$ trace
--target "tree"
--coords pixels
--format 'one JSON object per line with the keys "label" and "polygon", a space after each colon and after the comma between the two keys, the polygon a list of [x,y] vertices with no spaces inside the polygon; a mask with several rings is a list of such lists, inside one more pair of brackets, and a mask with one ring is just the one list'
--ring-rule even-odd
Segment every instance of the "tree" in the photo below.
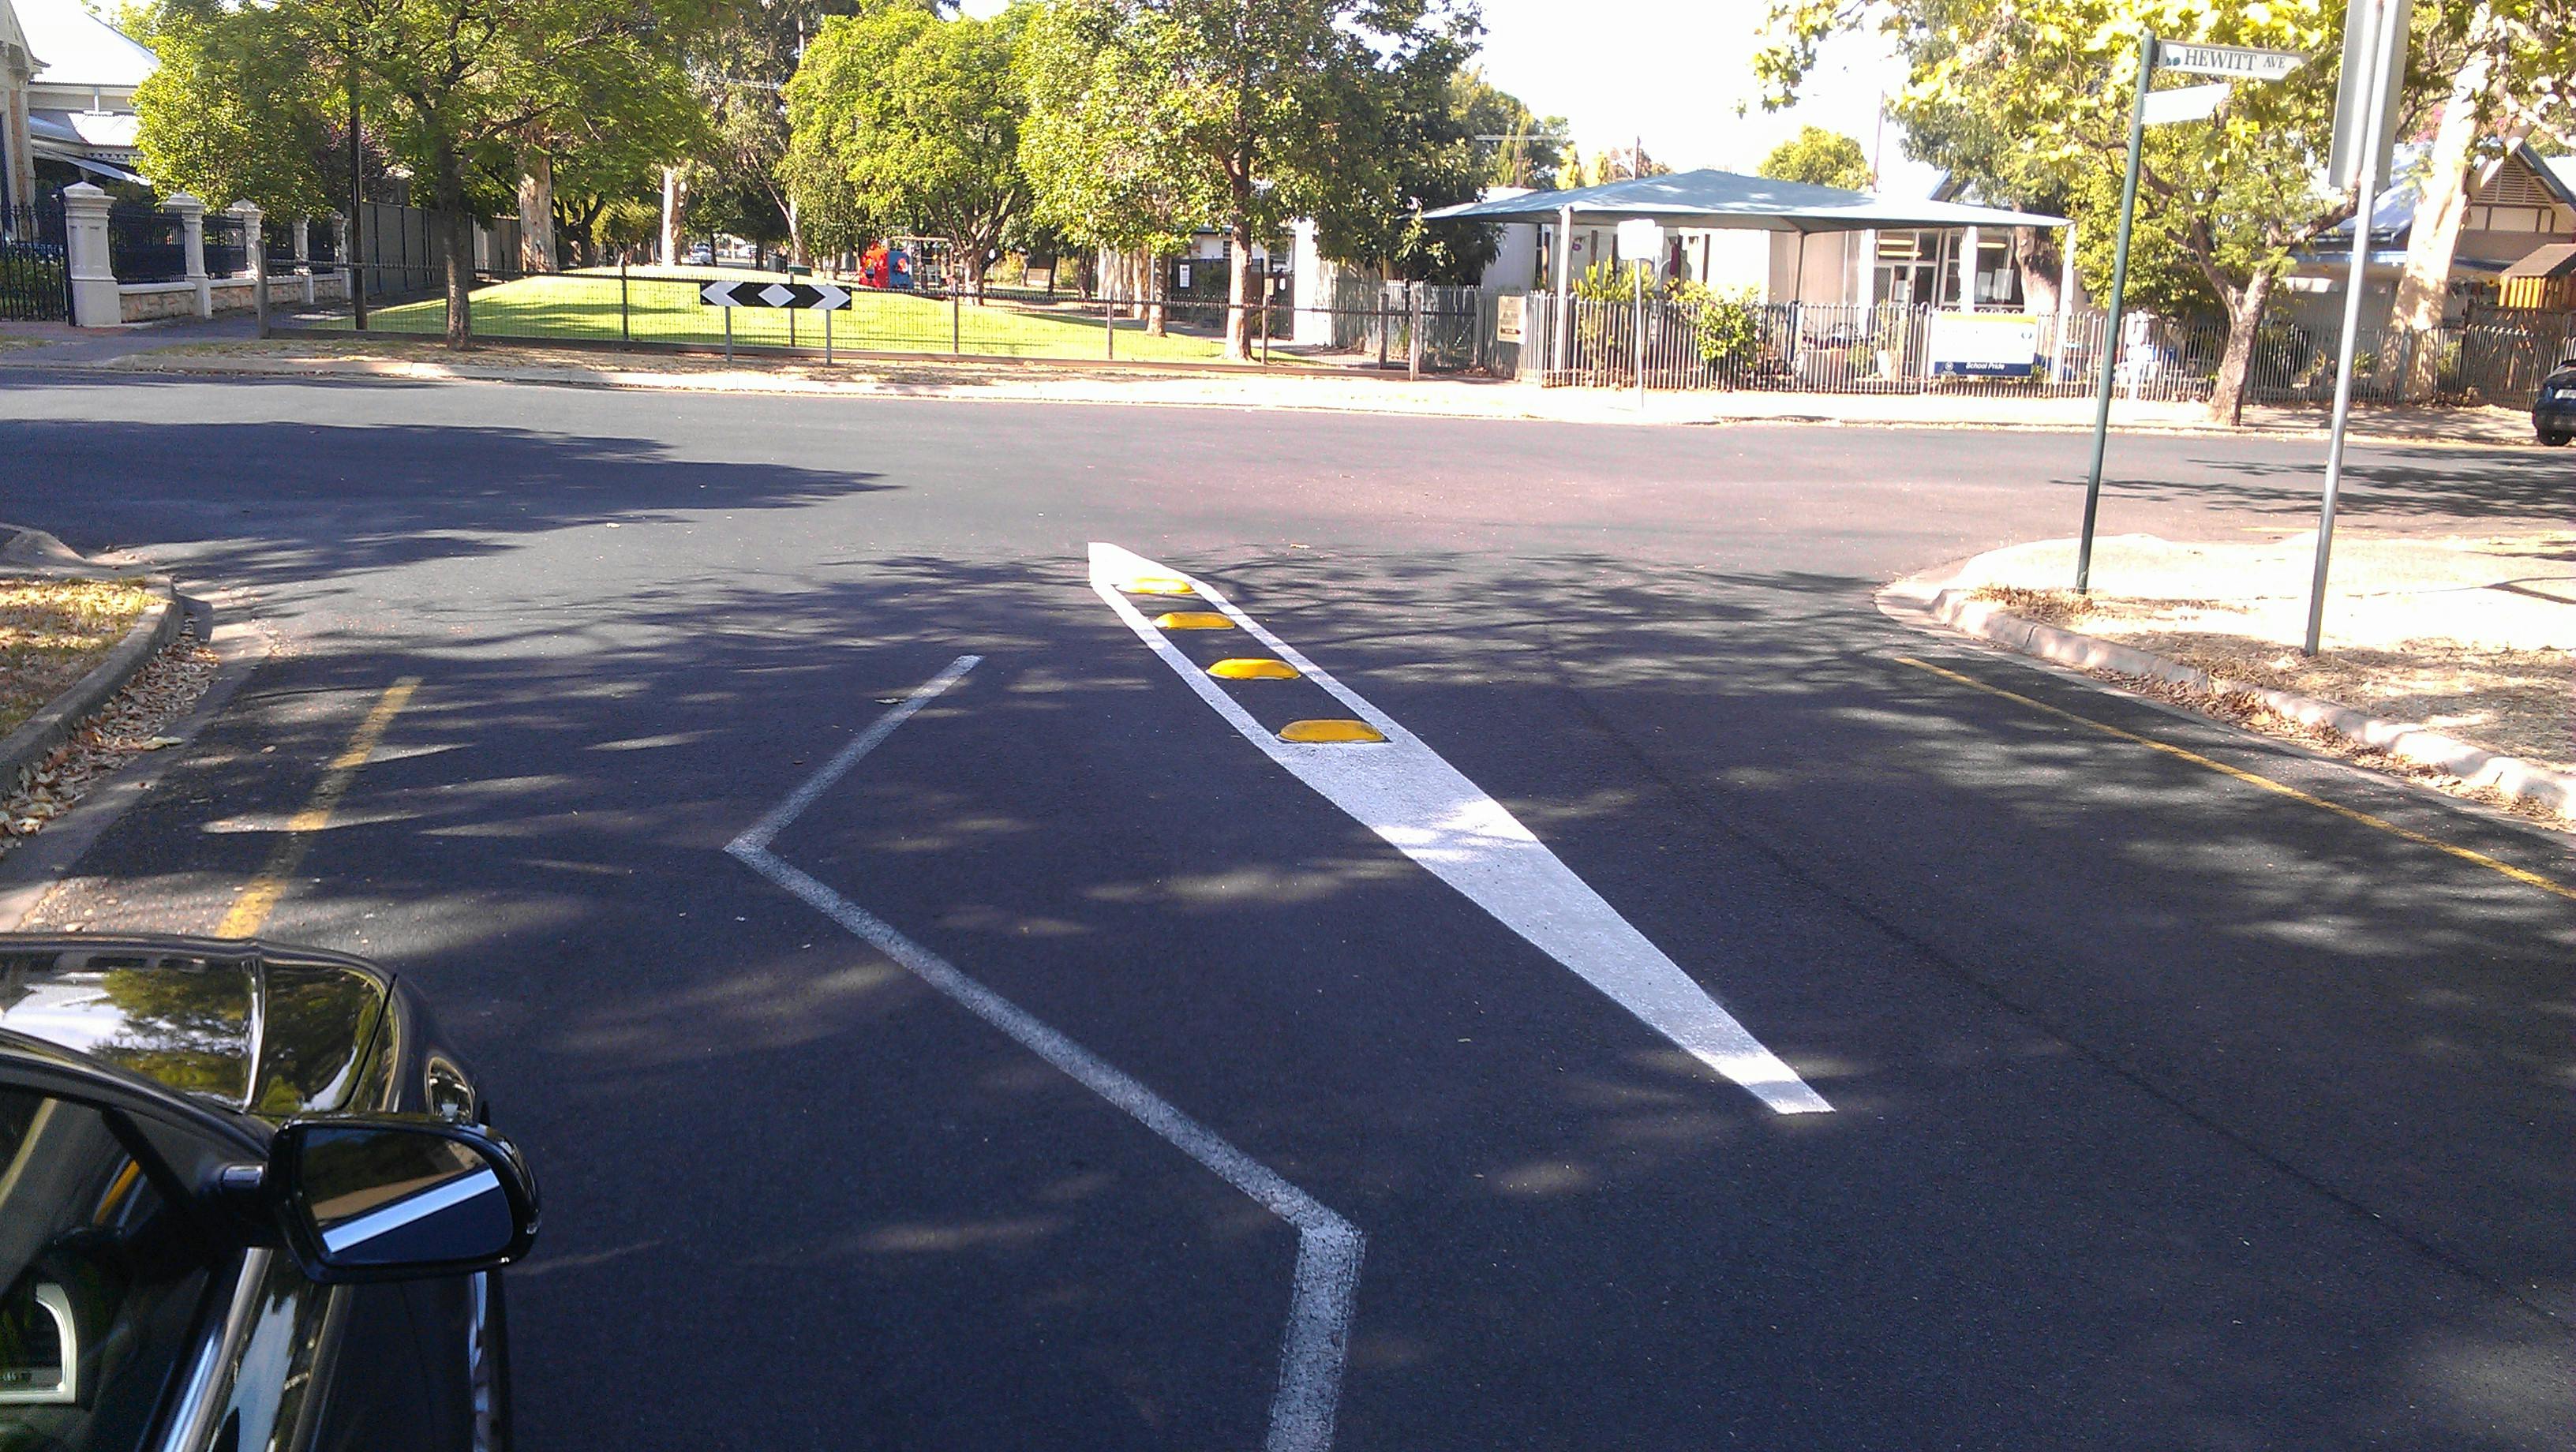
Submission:
{"label": "tree", "polygon": [[[276,114],[344,115],[346,91],[354,84],[364,113],[430,205],[442,212],[449,343],[469,346],[472,208],[505,206],[508,188],[493,188],[491,178],[516,175],[518,146],[528,134],[578,124],[611,129],[666,115],[667,97],[683,83],[675,65],[681,36],[703,17],[696,0],[284,0],[239,8],[213,0],[162,0],[157,14],[200,38],[202,54],[223,59],[246,85],[244,106],[269,107]],[[296,154],[312,151],[308,133],[255,128],[226,137],[228,160],[254,201],[276,179],[297,175]],[[193,81],[154,96],[149,112],[138,90],[142,128],[166,154],[184,159],[192,147],[183,134],[199,122]],[[210,156],[193,168],[212,174],[219,164]]]}
{"label": "tree", "polygon": [[[1047,95],[1045,107],[1055,113],[1084,112],[1129,127],[1109,150],[1168,168],[1171,183],[1185,199],[1212,193],[1231,259],[1226,347],[1229,358],[1249,357],[1252,240],[1274,234],[1290,219],[1352,207],[1354,195],[1380,206],[1407,188],[1382,126],[1396,111],[1389,96],[1420,95],[1429,52],[1452,54],[1462,31],[1472,34],[1472,13],[1453,13],[1437,0],[1052,0],[1060,22],[1043,30],[1044,43],[1079,48],[1043,64],[1074,83]],[[1128,93],[1094,98],[1091,89],[1121,87]]]}
{"label": "tree", "polygon": [[1875,180],[1860,141],[1815,125],[1804,125],[1798,135],[1777,145],[1759,166],[1757,174],[1767,178],[1860,191],[1871,190]]}
{"label": "tree", "polygon": [[[1145,58],[1113,41],[1117,12],[1106,6],[1058,4],[1037,11],[1019,56],[1020,81],[1030,109],[1022,134],[1021,161],[1032,186],[1034,219],[1086,248],[1146,257],[1152,265],[1158,294],[1162,261],[1184,251],[1196,226],[1221,214],[1226,199],[1208,169],[1193,166],[1181,139],[1178,111],[1163,104],[1158,78],[1135,71]],[[1149,296],[1149,328],[1160,331],[1163,318],[1158,298]]]}
{"label": "tree", "polygon": [[1542,189],[1550,186],[1575,149],[1569,124],[1563,116],[1539,117],[1521,99],[1490,84],[1478,67],[1462,65],[1451,82],[1449,103],[1487,158],[1483,179],[1488,186]]}
{"label": "tree", "polygon": [[1029,207],[1029,185],[1020,165],[1021,126],[1026,107],[1012,57],[1030,12],[1018,6],[990,20],[939,17],[929,5],[891,0],[873,13],[827,19],[787,88],[790,190],[804,209],[853,208],[858,216],[945,238],[980,296],[989,256]]}
{"label": "tree", "polygon": [[1595,152],[1588,166],[1578,154],[1570,153],[1558,181],[1559,187],[1572,188],[1671,174],[1672,167],[1644,151],[1641,139],[1629,147]]}
{"label": "tree", "polygon": [[[2431,143],[2417,175],[2418,196],[2390,328],[2425,335],[2440,325],[2447,300],[2449,277],[2473,169],[2489,145],[2551,131],[2576,94],[2576,27],[2567,24],[2563,3],[2553,0],[2451,0],[2416,21],[2433,74],[2449,76]],[[2406,377],[2396,380],[2405,398],[2429,396],[2437,381],[2439,349],[2380,349],[2380,368],[2390,374],[2406,359]]]}
{"label": "tree", "polygon": [[[2332,55],[2340,48],[2343,7],[2323,0],[2285,0],[2224,10],[2199,0],[1898,0],[1875,10],[1856,0],[1772,0],[1771,43],[1756,61],[1770,104],[1793,96],[1826,35],[1874,21],[1890,35],[1910,68],[1898,115],[1914,104],[1967,114],[2013,152],[2017,174],[2064,185],[2078,200],[2078,261],[2096,278],[2118,209],[2103,202],[2124,161],[2140,30],[2168,38]],[[2142,165],[2134,277],[2151,293],[2156,264],[2228,320],[2228,341],[2213,387],[2211,411],[2224,422],[2240,418],[2255,338],[2277,279],[2290,267],[2292,254],[2353,213],[2354,197],[2329,194],[2316,183],[2329,139],[2337,67],[2312,63],[2280,82],[2239,84],[2213,120],[2151,127]],[[2422,71],[2410,68],[2409,98],[2422,94]]]}
{"label": "tree", "polygon": [[1528,108],[1463,71],[1477,35],[1472,19],[1453,16],[1447,25],[1426,28],[1417,42],[1389,56],[1371,84],[1356,88],[1352,101],[1376,143],[1344,166],[1337,186],[1314,212],[1319,250],[1337,260],[1376,268],[1391,278],[1456,286],[1476,285],[1497,251],[1496,228],[1478,222],[1425,222],[1423,212],[1478,199],[1488,182],[1487,147],[1479,141],[1479,105],[1495,110]]}
{"label": "tree", "polygon": [[289,216],[332,212],[345,182],[335,185],[333,160],[345,155],[346,129],[318,104],[308,77],[262,50],[215,0],[167,0],[160,5],[131,12],[124,18],[129,33],[156,52],[160,64],[137,88],[138,138],[145,170],[168,191],[187,191],[217,206],[248,200],[272,215]]}

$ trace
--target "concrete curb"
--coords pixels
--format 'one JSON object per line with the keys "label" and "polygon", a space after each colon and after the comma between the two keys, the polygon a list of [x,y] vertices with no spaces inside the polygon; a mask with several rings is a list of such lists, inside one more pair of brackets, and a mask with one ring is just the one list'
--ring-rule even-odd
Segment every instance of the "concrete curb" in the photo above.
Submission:
{"label": "concrete curb", "polygon": [[2076,668],[2158,679],[2196,691],[2249,697],[2282,716],[2335,733],[2398,758],[2438,770],[2469,783],[2576,818],[2576,776],[2464,742],[2418,724],[2393,720],[2303,694],[2236,682],[2154,653],[2025,618],[1959,588],[1937,586],[1920,578],[1896,582],[1880,592],[1880,598],[1920,612],[1952,628],[2023,654]]}
{"label": "concrete curb", "polygon": [[160,596],[98,665],[0,740],[0,783],[12,792],[23,788],[30,773],[91,714],[123,688],[150,659],[176,637],[185,613],[168,576],[145,576],[144,581]]}
{"label": "concrete curb", "polygon": [[[0,859],[0,932],[14,932],[62,884],[91,847],[160,781],[183,752],[176,748],[139,755],[92,788],[71,810]],[[215,613],[211,604],[190,600],[188,609],[221,659],[216,676],[187,716],[169,726],[167,733],[185,745],[193,743],[272,653],[273,642],[257,622],[235,618],[205,630]]]}

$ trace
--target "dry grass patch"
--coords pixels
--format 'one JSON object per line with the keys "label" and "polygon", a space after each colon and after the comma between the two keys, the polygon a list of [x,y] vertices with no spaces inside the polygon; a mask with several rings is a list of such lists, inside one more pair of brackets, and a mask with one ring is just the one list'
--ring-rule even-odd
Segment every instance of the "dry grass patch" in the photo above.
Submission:
{"label": "dry grass patch", "polygon": [[0,580],[0,735],[13,729],[101,662],[152,602],[154,594],[142,584],[124,581],[43,580]]}

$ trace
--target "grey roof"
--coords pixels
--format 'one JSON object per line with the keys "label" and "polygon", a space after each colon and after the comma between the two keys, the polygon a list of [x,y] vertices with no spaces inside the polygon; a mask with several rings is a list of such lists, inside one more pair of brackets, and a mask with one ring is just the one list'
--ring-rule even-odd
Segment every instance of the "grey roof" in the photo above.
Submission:
{"label": "grey roof", "polygon": [[32,85],[131,90],[158,67],[153,52],[89,13],[78,0],[7,0],[14,8],[38,66]]}
{"label": "grey roof", "polygon": [[1886,198],[1860,192],[1705,169],[1566,190],[1487,199],[1428,212],[1425,218],[1515,222],[1552,222],[1570,205],[1577,220],[1596,223],[1646,218],[1677,227],[1823,233],[1889,228],[2056,227],[2067,225],[2067,218],[1934,200]]}

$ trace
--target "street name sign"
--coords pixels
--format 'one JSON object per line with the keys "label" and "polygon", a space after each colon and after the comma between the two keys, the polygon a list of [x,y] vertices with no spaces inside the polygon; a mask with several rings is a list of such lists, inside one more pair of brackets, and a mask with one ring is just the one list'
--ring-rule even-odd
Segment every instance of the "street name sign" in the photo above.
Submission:
{"label": "street name sign", "polygon": [[2207,84],[2150,92],[2145,101],[2145,123],[2151,125],[2205,119],[2213,114],[2234,90],[2229,82],[2213,82]]}
{"label": "street name sign", "polygon": [[800,283],[744,281],[706,283],[700,292],[703,306],[788,309],[814,311],[847,310],[853,305],[850,290],[831,283]]}
{"label": "street name sign", "polygon": [[2308,59],[2298,53],[2219,45],[2162,41],[2157,46],[2156,67],[2162,69],[2240,79],[2272,81],[2282,79]]}

